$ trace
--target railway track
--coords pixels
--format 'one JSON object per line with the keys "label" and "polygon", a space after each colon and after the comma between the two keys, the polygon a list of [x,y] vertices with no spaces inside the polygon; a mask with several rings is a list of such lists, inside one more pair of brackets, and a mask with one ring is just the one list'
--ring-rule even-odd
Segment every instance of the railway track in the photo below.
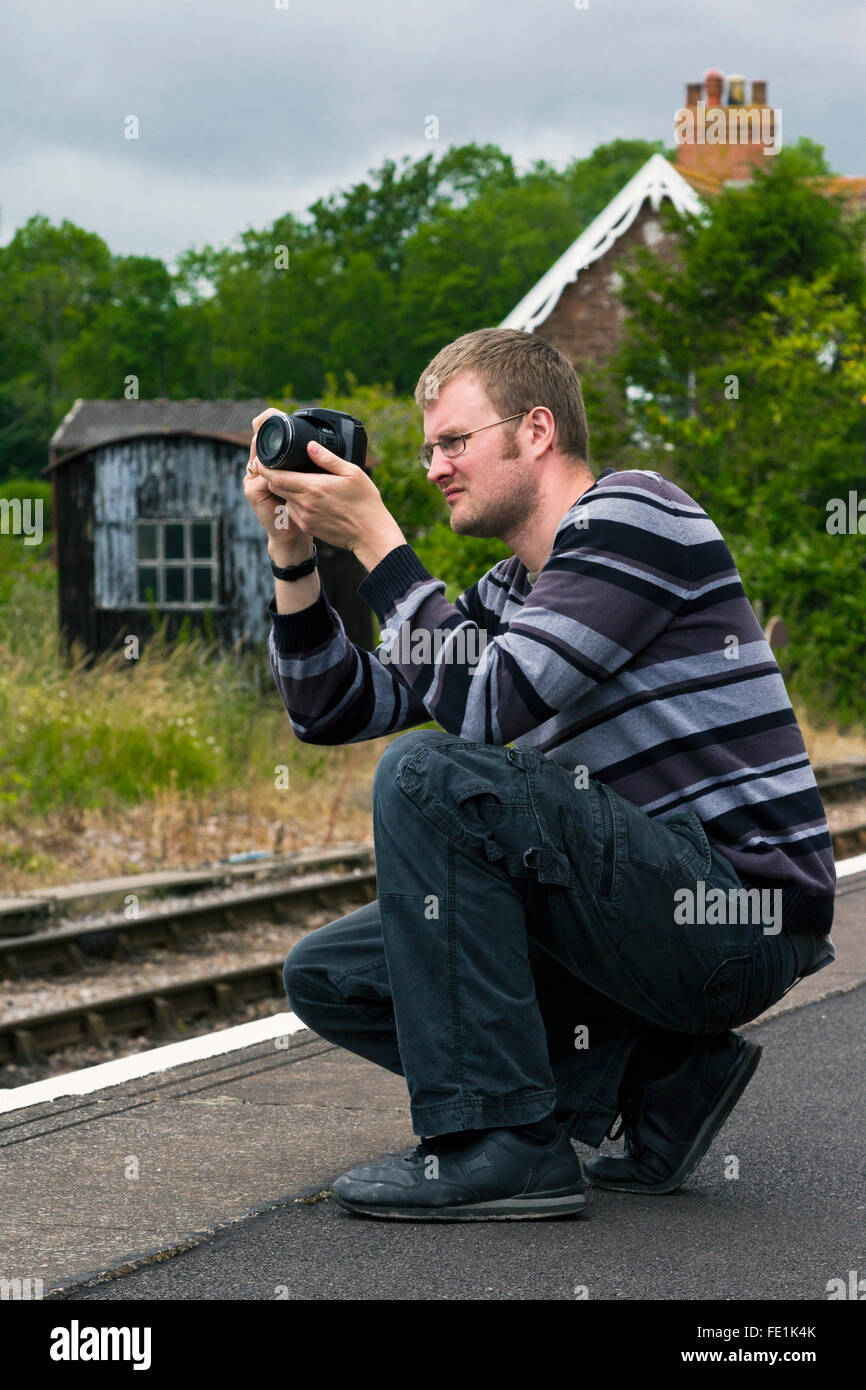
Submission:
{"label": "railway track", "polygon": [[[319,907],[342,913],[375,898],[375,872],[370,842],[280,860],[176,874],[143,875],[104,884],[77,885],[56,895],[65,906],[91,907],[157,892],[212,890],[206,901],[161,903],[101,916],[98,922],[68,922],[56,929],[37,929],[57,911],[57,899],[5,904],[7,915],[28,925],[27,935],[0,937],[0,977],[13,980],[27,974],[73,974],[94,959],[121,959],[162,946],[180,948],[204,933],[228,929],[242,931],[249,923],[269,920],[282,923]],[[6,1021],[0,1025],[0,1065],[45,1063],[50,1054],[72,1047],[103,1046],[112,1038],[147,1036],[167,1042],[208,1021],[228,1017],[247,1005],[270,999],[286,1001],[282,983],[283,956],[271,961],[203,974],[190,980]],[[226,887],[226,883],[274,873],[292,876],[248,887]]]}
{"label": "railway track", "polygon": [[81,968],[88,958],[121,958],[162,946],[181,947],[198,934],[218,930],[240,930],[248,923],[270,917],[274,922],[284,922],[288,912],[332,905],[343,897],[374,896],[375,870],[372,866],[341,873],[306,874],[291,882],[269,885],[243,891],[227,890],[222,896],[198,903],[172,905],[170,912],[155,908],[140,910],[134,917],[121,913],[101,919],[97,924],[81,923],[19,937],[0,939],[0,978],[17,980],[22,974],[68,972]]}
{"label": "railway track", "polygon": [[[104,885],[78,885],[46,897],[0,904],[0,977],[11,981],[25,974],[71,973],[81,969],[89,959],[130,957],[159,946],[181,947],[199,934],[224,929],[240,930],[251,921],[285,921],[288,914],[320,907],[348,910],[375,897],[375,873],[370,842],[321,852],[309,852],[279,861],[171,874],[142,875]],[[268,999],[284,1000],[281,959],[203,975],[193,980],[0,1023],[0,1064],[32,1065],[67,1047],[105,1044],[112,1037],[148,1035],[166,1041],[205,1021],[229,1016],[242,1006]],[[138,901],[135,886],[143,892],[217,890],[205,901],[153,906],[102,916],[97,923],[81,921],[43,929],[59,912],[131,895]],[[836,764],[824,768],[817,781],[826,805],[832,805],[866,796],[866,762]],[[858,821],[833,833],[834,851],[838,859],[866,851],[866,821]],[[246,879],[288,872],[292,877],[250,887],[236,886]],[[25,934],[3,937],[4,923],[25,924]]]}

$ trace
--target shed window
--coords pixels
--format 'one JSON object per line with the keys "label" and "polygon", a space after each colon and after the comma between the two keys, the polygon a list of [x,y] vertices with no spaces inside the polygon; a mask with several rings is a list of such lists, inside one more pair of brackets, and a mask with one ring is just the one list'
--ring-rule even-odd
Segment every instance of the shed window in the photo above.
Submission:
{"label": "shed window", "polygon": [[214,519],[179,519],[137,520],[135,527],[137,601],[141,607],[154,602],[160,607],[192,607],[216,603],[218,595],[218,522]]}

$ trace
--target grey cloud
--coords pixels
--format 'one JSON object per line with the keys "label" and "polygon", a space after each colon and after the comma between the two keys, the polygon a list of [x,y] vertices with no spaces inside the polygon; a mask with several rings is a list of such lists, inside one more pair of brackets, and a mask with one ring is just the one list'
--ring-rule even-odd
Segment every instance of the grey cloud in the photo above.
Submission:
{"label": "grey cloud", "polygon": [[[769,80],[771,101],[783,108],[786,141],[806,132],[826,144],[832,162],[845,173],[863,172],[860,117],[864,43],[860,0],[729,0],[723,5],[679,0],[594,0],[582,11],[570,0],[389,0],[288,0],[287,11],[263,0],[146,0],[120,7],[115,0],[83,0],[67,8],[40,0],[6,0],[5,51],[0,61],[2,240],[35,211],[73,220],[103,235],[115,251],[172,256],[190,243],[228,241],[247,225],[261,225],[288,209],[301,213],[311,199],[358,179],[386,157],[414,156],[472,140],[501,144],[524,165],[537,157],[561,163],[619,135],[672,140],[673,115],[688,80],[698,79],[709,64]],[[123,121],[131,113],[141,120],[141,139],[124,140]],[[424,139],[425,116],[440,118],[439,144]]]}

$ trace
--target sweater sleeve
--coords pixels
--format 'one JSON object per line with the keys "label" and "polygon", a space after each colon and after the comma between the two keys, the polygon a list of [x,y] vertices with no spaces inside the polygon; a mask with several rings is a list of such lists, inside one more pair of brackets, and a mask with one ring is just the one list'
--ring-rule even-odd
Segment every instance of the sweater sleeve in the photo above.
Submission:
{"label": "sweater sleeve", "polygon": [[[417,726],[434,718],[397,668],[388,664],[388,635],[372,653],[348,641],[343,622],[323,591],[312,605],[293,614],[278,614],[272,597],[266,606],[271,625],[268,641],[268,655],[275,682],[290,719],[291,726],[299,740],[315,744],[333,745],[362,741]],[[398,548],[413,555],[408,546]],[[463,605],[464,594],[456,602]]]}
{"label": "sweater sleeve", "polygon": [[690,559],[677,503],[667,497],[666,480],[645,473],[639,483],[607,483],[593,488],[567,512],[558,529],[550,555],[519,611],[505,625],[493,621],[491,633],[471,619],[466,601],[452,606],[444,598],[444,584],[431,576],[408,545],[391,552],[363,581],[358,591],[369,602],[388,631],[399,636],[390,649],[389,666],[445,730],[474,741],[506,745],[568,707],[569,712],[659,635],[692,592]]}

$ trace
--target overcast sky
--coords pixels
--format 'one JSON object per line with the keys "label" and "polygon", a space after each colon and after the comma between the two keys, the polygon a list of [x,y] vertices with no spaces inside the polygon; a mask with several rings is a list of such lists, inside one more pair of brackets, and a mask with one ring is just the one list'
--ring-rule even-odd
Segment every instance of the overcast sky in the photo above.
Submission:
{"label": "overcast sky", "polygon": [[[593,0],[580,10],[574,0],[165,0],[72,0],[4,0],[4,47],[0,57],[0,244],[36,212],[97,231],[115,252],[158,255],[169,261],[191,244],[226,244],[245,227],[265,225],[287,209],[301,213],[314,198],[359,180],[384,159],[442,151],[451,143],[495,142],[524,166],[536,157],[563,164],[616,137],[659,138],[672,145],[674,111],[684,100],[686,81],[700,79],[708,66],[769,81],[769,103],[782,109],[785,144],[805,133],[825,145],[832,165],[845,174],[866,174],[863,79],[866,68],[865,0]],[[138,117],[139,140],[124,137],[126,117]],[[425,120],[438,117],[439,141],[425,139]]]}

